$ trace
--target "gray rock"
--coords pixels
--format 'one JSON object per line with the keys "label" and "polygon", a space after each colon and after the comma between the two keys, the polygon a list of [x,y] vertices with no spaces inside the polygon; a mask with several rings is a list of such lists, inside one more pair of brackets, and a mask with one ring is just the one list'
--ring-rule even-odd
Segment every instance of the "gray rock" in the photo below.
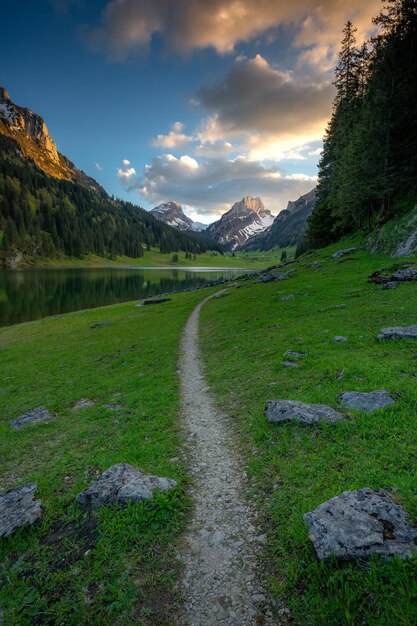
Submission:
{"label": "gray rock", "polygon": [[289,421],[293,421],[308,425],[313,425],[322,422],[334,423],[344,420],[343,416],[337,411],[329,406],[323,405],[311,404],[290,400],[273,400],[266,403],[265,414],[269,422],[277,423]]}
{"label": "gray rock", "polygon": [[288,368],[295,368],[299,367],[299,364],[295,362],[286,360],[282,362],[283,367]]}
{"label": "gray rock", "polygon": [[155,490],[167,491],[175,487],[177,483],[173,480],[166,478],[149,475],[142,472],[134,466],[124,463],[120,463],[110,467],[105,471],[86,489],[76,496],[76,502],[85,508],[89,508],[96,509],[102,506],[108,506],[116,503],[124,507],[128,502],[137,503],[145,499],[151,499]]}
{"label": "gray rock", "polygon": [[333,341],[337,343],[347,342],[348,340],[348,338],[344,336],[335,336],[334,338],[333,336]]}
{"label": "gray rock", "polygon": [[409,325],[411,326],[397,327],[389,327],[381,329],[381,330],[377,338],[378,340],[397,339],[417,339],[417,325]]}
{"label": "gray rock", "polygon": [[95,401],[88,398],[81,398],[80,400],[75,403],[72,407],[72,410],[78,410],[95,406]]}
{"label": "gray rock", "polygon": [[381,289],[384,290],[389,290],[394,289],[398,287],[398,282],[390,281],[389,282],[382,284]]}
{"label": "gray rock", "polygon": [[330,258],[335,259],[339,259],[347,255],[358,251],[360,249],[358,248],[347,248],[338,251],[332,254]]}
{"label": "gray rock", "polygon": [[90,326],[92,327],[89,328],[94,329],[105,327],[110,325],[110,323],[108,322],[102,321],[104,322],[98,322]]}
{"label": "gray rock", "polygon": [[105,403],[104,407],[109,410],[119,410],[123,409],[123,405],[120,403],[115,402],[111,402],[106,404]]}
{"label": "gray rock", "polygon": [[346,392],[341,395],[339,400],[342,405],[348,408],[366,411],[372,411],[386,407],[395,404],[394,399],[384,389],[371,392]]}
{"label": "gray rock", "polygon": [[27,425],[40,422],[48,421],[52,419],[51,415],[46,408],[41,406],[36,408],[31,411],[24,414],[14,419],[10,422],[12,427],[15,429],[19,429]]}
{"label": "gray rock", "polygon": [[18,488],[10,490],[4,493],[0,493],[0,537],[7,537],[12,534],[15,529],[25,525],[31,525],[42,516],[41,501],[33,499],[37,487],[36,483],[29,483]]}
{"label": "gray rock", "polygon": [[401,282],[413,281],[417,280],[417,269],[415,268],[404,268],[406,269],[402,269],[398,270],[392,275],[391,280]]}
{"label": "gray rock", "polygon": [[285,353],[285,356],[290,357],[288,358],[299,359],[304,358],[305,354],[304,352],[300,352],[289,350]]}
{"label": "gray rock", "polygon": [[417,530],[407,523],[405,511],[391,499],[387,491],[383,490],[375,491],[367,488],[356,491],[346,491],[322,504],[313,511],[304,515],[304,520],[308,527],[310,538],[320,560],[325,560],[333,555],[340,560],[348,560],[367,557],[373,554],[388,556],[396,555],[403,559],[411,556],[417,553]]}
{"label": "gray rock", "polygon": [[271,273],[261,276],[256,282],[260,283],[273,282],[278,282],[284,280],[286,280],[295,275],[293,271],[290,272],[285,272]]}
{"label": "gray rock", "polygon": [[280,298],[280,301],[284,302],[286,301],[290,301],[295,299],[295,296],[294,295],[290,295],[285,297]]}
{"label": "gray rock", "polygon": [[318,262],[313,262],[309,264],[307,264],[307,267],[315,269],[317,269],[321,268],[321,264]]}

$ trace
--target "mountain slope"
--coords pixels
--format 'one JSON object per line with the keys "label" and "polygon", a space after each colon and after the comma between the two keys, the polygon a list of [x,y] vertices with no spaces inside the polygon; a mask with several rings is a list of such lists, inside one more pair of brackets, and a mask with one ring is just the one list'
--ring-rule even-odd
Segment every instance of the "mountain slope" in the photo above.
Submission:
{"label": "mountain slope", "polygon": [[200,224],[194,222],[183,213],[182,206],[174,201],[170,201],[166,203],[162,203],[153,209],[152,209],[151,214],[158,220],[175,228],[180,231],[188,231],[199,232],[203,229]]}
{"label": "mountain slope", "polygon": [[63,255],[80,258],[89,253],[111,258],[120,255],[138,257],[144,255],[144,249],[157,246],[165,253],[183,251],[197,254],[212,249],[222,249],[195,232],[192,237],[158,221],[148,212],[130,203],[112,199],[95,181],[76,169],[74,165],[57,151],[42,119],[35,114],[12,103],[5,89],[0,89],[0,265],[13,267],[30,262],[35,257],[57,258]]}
{"label": "mountain slope", "polygon": [[230,210],[223,215],[218,221],[213,223],[206,229],[206,233],[216,241],[222,245],[226,250],[232,251],[241,246],[252,236],[265,230],[272,224],[274,218],[269,210],[265,209],[261,199],[248,196],[235,203]]}
{"label": "mountain slope", "polygon": [[316,194],[314,189],[297,200],[288,202],[287,209],[280,212],[274,220],[271,226],[264,232],[249,239],[241,248],[246,251],[259,250],[268,250],[277,247],[285,248],[295,245],[305,236],[308,218],[315,206]]}

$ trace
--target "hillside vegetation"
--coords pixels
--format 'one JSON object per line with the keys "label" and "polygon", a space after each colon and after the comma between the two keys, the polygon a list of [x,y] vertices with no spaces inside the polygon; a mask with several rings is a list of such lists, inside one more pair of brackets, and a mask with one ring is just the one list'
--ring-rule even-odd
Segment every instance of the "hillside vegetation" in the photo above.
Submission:
{"label": "hillside vegetation", "polygon": [[376,230],[387,221],[411,210],[417,202],[417,83],[415,68],[417,64],[417,0],[385,0],[382,12],[374,21],[379,33],[369,42],[358,48],[355,36],[356,30],[351,22],[347,23],[335,75],[336,95],[333,112],[324,141],[324,149],[320,163],[316,206],[309,221],[308,242],[310,247],[324,246],[347,234],[358,231],[369,232]]}
{"label": "hillside vegetation", "polygon": [[35,165],[31,160],[23,157],[17,144],[13,139],[0,134],[0,229],[3,233],[3,241],[0,253],[0,264],[13,265],[39,258],[58,258],[64,256],[82,258],[91,253],[112,259],[119,255],[135,258],[141,257],[154,245],[163,253],[183,251],[192,254],[199,254],[211,249],[221,252],[221,247],[198,233],[184,234],[156,220],[146,211],[130,203],[111,198],[101,189],[91,189],[86,185],[49,176]]}

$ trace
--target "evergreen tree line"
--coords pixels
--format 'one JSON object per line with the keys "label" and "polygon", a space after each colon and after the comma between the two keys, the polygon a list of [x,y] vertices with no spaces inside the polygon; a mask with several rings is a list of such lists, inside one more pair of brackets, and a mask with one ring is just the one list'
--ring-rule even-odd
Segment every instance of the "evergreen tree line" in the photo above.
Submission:
{"label": "evergreen tree line", "polygon": [[158,221],[146,211],[128,202],[111,198],[104,191],[97,193],[80,184],[51,177],[35,166],[33,162],[20,156],[17,145],[12,139],[0,135],[0,230],[3,234],[1,255],[6,258],[20,252],[25,255],[52,258],[64,255],[81,259],[90,252],[110,259],[122,254],[134,258],[143,256],[144,250],[156,246],[164,253],[183,251],[192,254],[199,254],[211,249],[222,250],[218,245],[202,236],[188,236]]}
{"label": "evergreen tree line", "polygon": [[331,120],[327,129],[320,163],[316,206],[309,220],[307,247],[321,247],[339,239],[343,235],[358,231],[368,232],[397,215],[413,208],[417,201],[417,0],[385,0],[381,14],[374,19],[379,34],[358,48],[355,35],[356,30],[350,21],[346,25],[335,75],[336,96]]}

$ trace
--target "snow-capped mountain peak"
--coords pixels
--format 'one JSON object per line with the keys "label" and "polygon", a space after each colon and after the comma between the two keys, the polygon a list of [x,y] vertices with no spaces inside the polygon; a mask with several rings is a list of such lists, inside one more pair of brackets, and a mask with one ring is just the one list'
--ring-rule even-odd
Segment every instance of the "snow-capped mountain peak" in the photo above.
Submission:
{"label": "snow-capped mountain peak", "polygon": [[184,214],[182,207],[180,204],[174,201],[168,201],[170,202],[162,203],[153,209],[152,209],[151,214],[157,219],[181,231],[192,231],[197,232],[203,230],[198,224],[193,222],[189,217]]}

